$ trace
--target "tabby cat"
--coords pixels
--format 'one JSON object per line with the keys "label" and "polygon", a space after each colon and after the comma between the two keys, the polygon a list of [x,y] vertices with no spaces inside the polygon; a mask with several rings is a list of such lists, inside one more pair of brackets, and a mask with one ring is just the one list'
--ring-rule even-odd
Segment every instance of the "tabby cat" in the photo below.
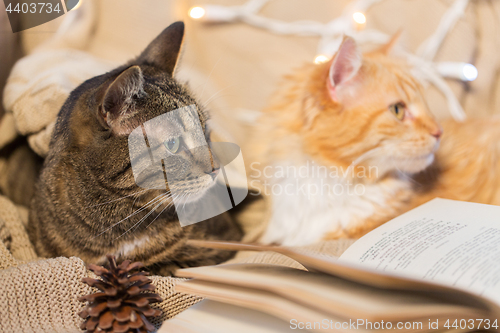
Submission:
{"label": "tabby cat", "polygon": [[255,178],[251,183],[270,196],[272,203],[272,216],[261,241],[267,243],[278,243],[286,245],[301,245],[324,239],[344,237],[358,237],[396,216],[437,196],[452,199],[500,205],[500,118],[472,119],[464,123],[446,121],[440,126],[430,112],[423,95],[423,88],[410,72],[410,67],[405,61],[389,56],[394,40],[380,49],[362,55],[353,39],[346,37],[332,60],[322,64],[308,64],[287,77],[258,122],[254,162],[250,176]]}
{"label": "tabby cat", "polygon": [[[233,253],[228,251],[194,248],[185,244],[188,239],[239,240],[243,233],[226,212],[197,224],[181,227],[167,184],[166,189],[142,189],[136,183],[132,169],[127,138],[132,131],[151,119],[183,107],[194,106],[206,139],[209,143],[209,130],[207,126],[207,114],[192,96],[187,87],[174,79],[173,74],[179,55],[184,33],[184,23],[176,22],[167,28],[134,60],[110,72],[86,81],[73,91],[59,112],[56,125],[31,208],[28,228],[31,240],[40,256],[48,257],[63,256],[78,256],[88,263],[104,263],[106,254],[114,254],[120,259],[126,258],[143,262],[153,273],[169,275],[178,267],[216,264],[229,259]],[[169,149],[175,163],[165,163],[166,172],[176,173],[171,168],[184,168],[189,177],[183,182],[176,182],[177,192],[186,192],[186,201],[196,200],[212,186],[213,182],[204,180],[208,174],[210,181],[219,172],[212,156],[208,166],[195,159],[183,145],[180,137],[177,141],[169,141],[163,149]],[[188,194],[195,192],[199,195],[191,200]],[[171,126],[185,126],[179,122]]]}

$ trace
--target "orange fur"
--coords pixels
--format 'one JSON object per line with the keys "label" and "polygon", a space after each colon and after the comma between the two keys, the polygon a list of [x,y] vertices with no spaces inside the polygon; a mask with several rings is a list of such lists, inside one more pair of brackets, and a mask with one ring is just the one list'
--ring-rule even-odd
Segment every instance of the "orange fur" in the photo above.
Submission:
{"label": "orange fur", "polygon": [[[253,160],[259,162],[261,168],[285,161],[290,164],[298,165],[305,159],[310,159],[321,165],[355,170],[375,165],[380,172],[375,176],[356,178],[356,171],[349,177],[354,183],[391,187],[396,179],[405,179],[409,184],[407,188],[395,188],[393,194],[381,205],[375,204],[375,211],[370,217],[350,223],[348,228],[334,227],[323,237],[329,239],[343,237],[358,237],[401,213],[438,196],[452,199],[500,205],[500,117],[491,119],[475,119],[462,123],[447,121],[443,123],[444,131],[434,162],[430,164],[438,146],[441,129],[425,103],[422,85],[411,75],[407,62],[387,56],[389,46],[363,55],[359,68],[353,77],[349,78],[350,62],[356,63],[353,41],[347,38],[344,42],[345,55],[341,55],[342,49],[330,62],[318,65],[308,64],[286,77],[279,91],[275,94],[271,105],[265,109],[256,129],[255,146]],[[387,108],[396,103],[405,104],[405,117],[401,122]]]}

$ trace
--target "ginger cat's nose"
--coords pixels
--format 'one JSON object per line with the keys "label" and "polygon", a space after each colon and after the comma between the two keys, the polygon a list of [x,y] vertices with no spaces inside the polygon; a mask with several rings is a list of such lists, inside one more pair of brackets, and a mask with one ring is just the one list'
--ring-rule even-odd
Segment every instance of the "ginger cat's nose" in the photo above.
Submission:
{"label": "ginger cat's nose", "polygon": [[433,132],[432,130],[431,135],[435,137],[436,139],[440,139],[440,137],[441,137],[443,133],[443,129],[439,126],[437,126],[437,127]]}

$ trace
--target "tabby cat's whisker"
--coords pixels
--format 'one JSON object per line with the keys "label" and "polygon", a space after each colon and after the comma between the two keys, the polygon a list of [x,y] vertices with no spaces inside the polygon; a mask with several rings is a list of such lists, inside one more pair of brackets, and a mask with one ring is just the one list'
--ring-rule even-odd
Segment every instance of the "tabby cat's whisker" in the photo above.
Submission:
{"label": "tabby cat's whisker", "polygon": [[[136,202],[139,197],[137,197],[134,201],[131,207],[131,211],[133,209]],[[169,191],[168,191],[165,193],[164,194],[172,195],[171,194],[170,189]]]}
{"label": "tabby cat's whisker", "polygon": [[198,96],[202,97],[207,86],[210,78],[216,67],[222,58],[222,56],[220,56],[218,60],[216,62],[212,68],[212,69],[207,77],[204,85],[200,95]]}
{"label": "tabby cat's whisker", "polygon": [[121,200],[138,194],[143,193],[146,191],[151,190],[149,189],[143,189],[145,190],[138,191],[128,195],[102,203],[97,204],[86,207],[86,208],[90,208],[99,206],[107,204]]}
{"label": "tabby cat's whisker", "polygon": [[139,196],[137,196],[134,200],[130,208],[131,208],[131,212],[133,210],[136,203],[139,198]]}
{"label": "tabby cat's whisker", "polygon": [[158,217],[167,209],[171,206],[173,205],[173,201],[172,201],[166,205],[158,215],[147,225],[145,229],[146,229],[154,222],[155,222]]}
{"label": "tabby cat's whisker", "polygon": [[115,241],[117,240],[126,234],[135,227],[138,226],[146,219],[159,207],[163,204],[162,197],[160,200],[160,203],[158,204],[153,208],[148,213],[132,226],[118,237],[113,240]]}
{"label": "tabby cat's whisker", "polygon": [[[167,192],[159,196],[160,198],[153,203],[152,205],[158,203],[156,202],[160,202],[155,207],[151,209],[152,210],[137,222],[123,234],[117,238],[115,240],[121,237],[132,229],[132,228],[137,229],[144,220],[159,207],[163,204],[169,199],[173,197],[170,191]],[[174,202],[172,200],[160,214]],[[159,216],[160,215],[158,215],[155,219]]]}
{"label": "tabby cat's whisker", "polygon": [[[181,204],[181,205],[185,204],[183,203],[185,196],[186,198],[186,193],[184,193],[180,195],[177,199]],[[176,205],[176,209],[178,212],[182,210],[181,209],[182,206],[177,207]]]}
{"label": "tabby cat's whisker", "polygon": [[151,200],[145,205],[131,214],[107,228],[100,233],[91,239],[98,237],[104,233],[108,231],[129,218],[137,214],[146,209],[150,206],[154,205],[159,200],[161,200],[161,197],[167,195],[171,192],[166,192],[168,193],[161,194],[157,196]]}
{"label": "tabby cat's whisker", "polygon": [[[160,201],[161,201],[157,206],[152,209],[152,211],[155,211],[158,207],[167,202],[167,200],[171,199],[172,197],[173,196],[169,193],[171,195],[166,195],[162,197]],[[167,208],[173,203],[173,199],[171,202],[167,204],[167,205],[155,218],[155,219]],[[132,231],[134,231],[138,228],[142,222],[140,220],[141,223],[137,224],[138,223],[134,224],[137,226],[131,226],[135,229]]]}
{"label": "tabby cat's whisker", "polygon": [[185,211],[185,207],[188,201],[191,196],[190,194],[186,193],[183,199],[184,199],[183,208],[184,213]]}
{"label": "tabby cat's whisker", "polygon": [[230,85],[226,87],[221,89],[215,93],[203,103],[202,108],[206,108],[211,101],[215,98],[218,97],[222,97],[217,95],[219,95],[219,94],[225,90],[226,90],[232,87],[234,85]]}

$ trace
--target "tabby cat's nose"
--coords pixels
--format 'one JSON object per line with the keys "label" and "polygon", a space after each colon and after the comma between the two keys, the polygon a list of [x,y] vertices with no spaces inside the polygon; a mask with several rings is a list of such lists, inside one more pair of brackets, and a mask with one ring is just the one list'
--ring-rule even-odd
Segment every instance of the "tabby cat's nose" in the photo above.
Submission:
{"label": "tabby cat's nose", "polygon": [[217,176],[220,170],[220,168],[215,168],[217,169],[214,169],[210,172],[204,172],[207,174],[211,176],[213,180],[214,179],[217,177]]}

